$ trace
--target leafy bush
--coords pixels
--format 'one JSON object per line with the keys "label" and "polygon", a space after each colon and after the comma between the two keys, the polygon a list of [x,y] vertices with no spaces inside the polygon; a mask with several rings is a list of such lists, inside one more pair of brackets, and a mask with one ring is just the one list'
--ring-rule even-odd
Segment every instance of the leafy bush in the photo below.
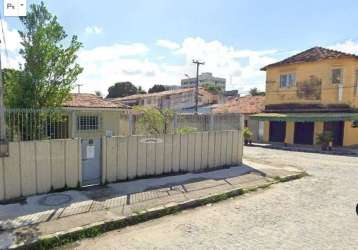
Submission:
{"label": "leafy bush", "polygon": [[250,140],[252,138],[253,134],[250,129],[246,127],[245,129],[244,127],[243,134],[245,140]]}
{"label": "leafy bush", "polygon": [[187,134],[195,132],[199,131],[197,130],[199,129],[192,127],[182,127],[184,128],[179,128],[175,131],[179,134]]}
{"label": "leafy bush", "polygon": [[326,150],[329,145],[329,143],[333,141],[333,136],[332,132],[328,131],[325,131],[317,135],[316,140],[318,145],[321,145],[322,149],[325,150]]}
{"label": "leafy bush", "polygon": [[167,109],[160,110],[158,109],[153,107],[139,106],[135,106],[134,109],[135,112],[140,113],[138,120],[141,129],[144,134],[149,134],[153,135],[164,134],[168,132],[168,129],[172,121],[175,114],[173,110]]}

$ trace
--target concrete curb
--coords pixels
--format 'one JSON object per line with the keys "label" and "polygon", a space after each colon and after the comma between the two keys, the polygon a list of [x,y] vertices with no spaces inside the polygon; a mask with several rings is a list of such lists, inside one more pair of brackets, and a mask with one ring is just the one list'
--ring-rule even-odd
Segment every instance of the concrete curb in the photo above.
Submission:
{"label": "concrete curb", "polygon": [[258,147],[271,149],[275,149],[289,151],[297,152],[312,153],[316,153],[330,155],[349,156],[358,156],[358,154],[354,152],[349,151],[345,152],[339,151],[325,151],[317,149],[307,149],[301,148],[289,147],[270,145],[261,145],[253,144],[248,147]]}
{"label": "concrete curb", "polygon": [[9,249],[51,249],[86,238],[90,238],[95,237],[106,232],[126,227],[132,225],[158,218],[185,210],[225,200],[229,198],[239,196],[243,194],[267,188],[274,184],[281,182],[285,182],[302,178],[307,175],[306,171],[305,172],[297,173],[283,177],[279,177],[272,179],[268,179],[267,183],[254,186],[250,188],[236,188],[226,191],[195,199],[191,199],[183,202],[178,203],[172,202],[165,205],[143,210],[142,212],[133,213],[127,217],[123,216],[119,216],[115,219],[101,221],[87,225],[86,226],[73,228],[69,230],[47,235],[41,236],[29,242],[22,242],[18,244],[14,244],[9,247]]}

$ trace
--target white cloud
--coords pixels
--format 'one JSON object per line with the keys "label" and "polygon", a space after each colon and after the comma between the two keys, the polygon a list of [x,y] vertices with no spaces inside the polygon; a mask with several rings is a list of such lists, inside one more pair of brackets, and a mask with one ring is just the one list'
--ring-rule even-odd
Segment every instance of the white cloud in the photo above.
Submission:
{"label": "white cloud", "polygon": [[102,61],[109,61],[128,56],[134,56],[143,55],[149,50],[148,47],[143,44],[139,43],[136,43],[132,44],[114,44],[110,46],[107,46],[97,47],[93,49],[87,50],[82,50],[79,55],[82,58],[87,61],[93,61],[91,62]]}
{"label": "white cloud", "polygon": [[[278,50],[253,51],[255,50],[243,50],[228,46],[218,41],[212,41],[208,42],[201,38],[197,37],[198,38],[188,38],[184,40],[180,49],[175,52],[178,54],[184,56],[187,64],[191,64],[193,58],[205,61],[205,66],[202,67],[202,71],[214,72],[212,73],[215,75],[227,78],[227,89],[238,89],[245,91],[254,86],[261,88],[264,88],[265,76],[264,72],[260,72],[260,68],[277,60],[273,57]],[[245,58],[247,62],[246,66],[239,60]],[[232,85],[230,85],[230,81],[232,81]]]}
{"label": "white cloud", "polygon": [[[99,90],[106,93],[109,86],[118,81],[130,81],[147,89],[154,84],[180,84],[180,80],[184,77],[184,74],[195,75],[195,67],[192,63],[192,59],[197,59],[205,61],[205,65],[201,67],[200,72],[211,72],[216,76],[226,77],[227,81],[227,89],[240,89],[240,91],[246,91],[253,87],[264,88],[265,78],[265,73],[259,70],[262,67],[277,60],[275,57],[277,50],[267,50],[261,51],[247,50],[243,50],[230,46],[225,45],[218,41],[208,41],[198,38],[187,38],[181,44],[169,45],[171,52],[167,54],[165,58],[176,59],[173,61],[180,61],[184,58],[183,63],[169,63],[164,60],[157,60],[159,55],[151,57],[149,47],[141,43],[125,44],[114,44],[111,46],[99,47],[92,49],[82,50],[79,54],[79,63],[84,67],[84,71],[80,77],[79,82],[84,84],[83,91],[92,92]],[[241,63],[241,59],[245,59],[245,63]],[[232,85],[230,85],[230,79],[232,79]]]}
{"label": "white cloud", "polygon": [[[21,47],[21,43],[20,45],[21,40],[20,35],[19,35],[17,30],[13,29],[12,28],[11,30],[6,21],[1,21],[1,24],[3,28],[6,42],[6,46],[8,50],[8,51],[15,52]],[[0,47],[2,50],[5,49],[5,42],[4,44],[2,34],[0,38],[1,42]]]}
{"label": "white cloud", "polygon": [[329,46],[329,48],[337,50],[348,53],[357,54],[358,56],[358,42],[355,42],[351,40],[348,40],[341,43],[338,43],[331,46]]}
{"label": "white cloud", "polygon": [[90,35],[94,34],[97,35],[102,33],[103,32],[103,28],[102,28],[98,26],[94,25],[95,26],[88,26],[85,28],[85,32]]}
{"label": "white cloud", "polygon": [[172,41],[168,40],[165,40],[161,39],[163,40],[158,40],[156,44],[157,44],[157,46],[173,50],[176,49],[180,48],[180,45]]}

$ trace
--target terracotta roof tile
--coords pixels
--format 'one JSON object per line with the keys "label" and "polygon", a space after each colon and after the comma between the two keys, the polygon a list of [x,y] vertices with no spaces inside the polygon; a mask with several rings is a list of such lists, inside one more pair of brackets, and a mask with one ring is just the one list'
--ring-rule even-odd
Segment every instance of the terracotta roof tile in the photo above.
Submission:
{"label": "terracotta roof tile", "polygon": [[279,66],[289,64],[294,64],[298,63],[311,62],[328,59],[349,58],[354,58],[358,59],[358,56],[353,54],[346,53],[330,49],[322,48],[324,47],[314,47],[312,48],[307,50],[287,58],[281,61],[271,64],[267,65],[260,70],[266,70],[271,67]]}
{"label": "terracotta roof tile", "polygon": [[[185,88],[181,89],[171,90],[154,93],[146,94],[137,94],[124,97],[116,98],[112,98],[106,99],[109,101],[114,102],[128,100],[138,99],[150,97],[161,97],[174,95],[183,93],[187,93],[192,92],[196,89],[192,88]],[[203,95],[212,96],[215,95],[207,91],[201,87],[199,87],[199,95]]]}
{"label": "terracotta roof tile", "polygon": [[81,94],[72,94],[72,99],[70,100],[65,102],[63,106],[66,107],[87,108],[128,108],[128,106],[119,103],[115,103],[105,100],[104,99],[93,94],[79,93]]}
{"label": "terracotta roof tile", "polygon": [[243,96],[245,97],[234,98],[236,99],[227,102],[227,103],[220,105],[213,109],[215,113],[224,113],[228,112],[232,113],[253,114],[262,112],[264,109],[264,103],[265,97],[263,96]]}
{"label": "terracotta roof tile", "polygon": [[192,88],[185,88],[181,89],[171,90],[154,93],[146,94],[137,94],[124,97],[116,98],[110,98],[107,100],[113,101],[130,100],[134,99],[138,99],[148,97],[153,97],[158,96],[156,97],[164,96],[173,95],[182,93],[191,92],[195,89]]}

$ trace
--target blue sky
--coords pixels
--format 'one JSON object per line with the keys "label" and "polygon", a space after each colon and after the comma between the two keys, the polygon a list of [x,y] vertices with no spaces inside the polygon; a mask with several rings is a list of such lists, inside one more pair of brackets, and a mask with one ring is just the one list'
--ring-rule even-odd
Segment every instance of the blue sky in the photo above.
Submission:
{"label": "blue sky", "polygon": [[[154,84],[179,84],[185,73],[194,75],[194,68],[190,61],[195,57],[207,61],[202,71],[212,71],[214,75],[226,77],[228,81],[228,89],[238,89],[243,93],[253,86],[264,88],[264,73],[258,70],[264,65],[317,45],[358,53],[358,21],[357,17],[358,1],[288,1],[274,0],[270,1],[238,0],[200,0],[194,1],[180,0],[104,0],[100,1],[88,0],[46,0],[49,10],[58,17],[68,34],[76,34],[85,46],[79,54],[79,61],[85,70],[77,82],[84,84],[83,91],[90,92],[100,90],[105,93],[108,87],[115,82],[129,80],[136,84],[147,88]],[[8,44],[12,42],[8,63],[14,67],[21,59],[17,56],[18,42],[15,32],[20,26],[17,18],[5,18]],[[30,3],[40,1],[27,1]]]}

